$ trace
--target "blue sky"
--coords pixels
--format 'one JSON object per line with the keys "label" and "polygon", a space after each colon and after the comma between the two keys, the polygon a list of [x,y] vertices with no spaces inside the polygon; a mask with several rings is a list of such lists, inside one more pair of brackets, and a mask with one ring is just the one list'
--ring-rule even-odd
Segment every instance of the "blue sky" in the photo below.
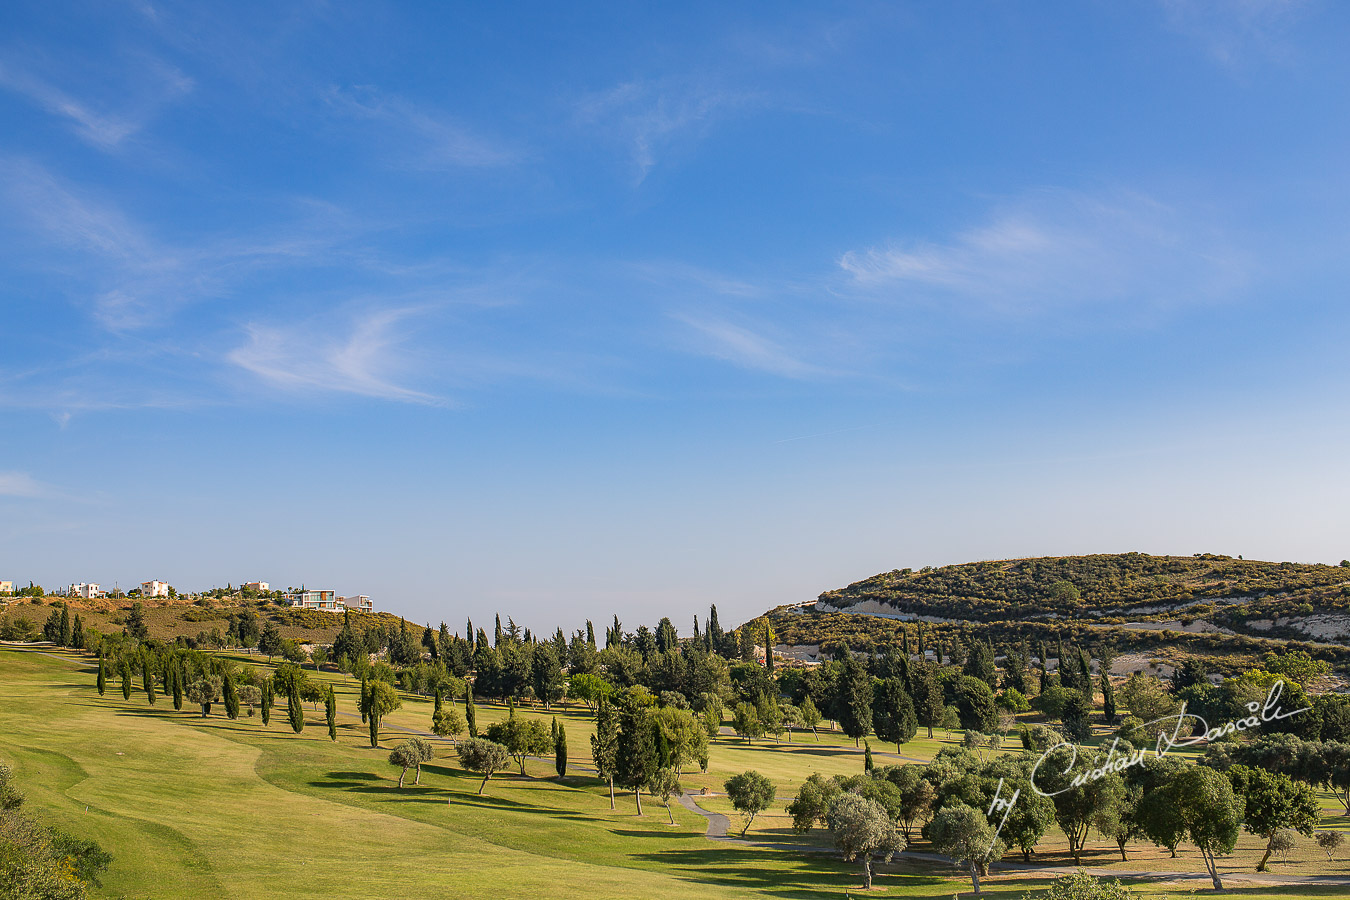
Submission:
{"label": "blue sky", "polygon": [[187,591],[254,579],[362,593],[421,622],[500,612],[542,629],[618,613],[632,626],[669,613],[682,627],[714,601],[728,622],[891,568],[1014,556],[1134,550],[1333,562],[1350,555],[1347,403],[1350,9],[1340,3],[1165,3],[803,4],[329,4],[5,3],[0,15],[0,578],[54,584],[165,579]]}

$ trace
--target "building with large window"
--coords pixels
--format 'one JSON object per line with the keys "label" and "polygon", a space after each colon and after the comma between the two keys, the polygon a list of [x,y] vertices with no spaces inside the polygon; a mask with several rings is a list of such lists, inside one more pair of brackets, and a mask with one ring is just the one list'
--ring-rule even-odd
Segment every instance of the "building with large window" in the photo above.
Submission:
{"label": "building with large window", "polygon": [[100,585],[96,583],[85,584],[83,583],[70,585],[69,596],[85,599],[93,599],[106,597],[106,591],[101,590]]}
{"label": "building with large window", "polygon": [[331,611],[341,611],[343,607],[338,606],[335,592],[330,590],[301,590],[291,592],[284,595],[291,607],[311,609],[321,609]]}
{"label": "building with large window", "polygon": [[343,608],[358,612],[373,612],[373,604],[370,597],[366,595],[356,595],[338,598],[338,602]]}

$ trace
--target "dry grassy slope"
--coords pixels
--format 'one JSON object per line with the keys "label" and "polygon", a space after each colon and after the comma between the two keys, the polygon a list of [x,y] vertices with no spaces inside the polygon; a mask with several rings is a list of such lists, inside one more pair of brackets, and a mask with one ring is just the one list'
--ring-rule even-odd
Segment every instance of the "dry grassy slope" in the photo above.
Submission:
{"label": "dry grassy slope", "polygon": [[[179,636],[196,637],[200,632],[218,629],[223,633],[227,630],[229,616],[250,609],[262,620],[274,621],[283,637],[303,642],[330,642],[336,637],[342,622],[342,615],[315,610],[295,610],[278,606],[270,601],[212,600],[199,602],[161,599],[143,601],[152,638],[171,640]],[[64,602],[74,614],[78,613],[86,625],[105,633],[121,631],[121,622],[136,601],[132,599],[83,600],[47,597],[36,603],[27,598],[14,598],[0,613],[0,621],[24,615],[40,628],[54,609]],[[374,622],[398,624],[399,618],[387,612],[377,612],[373,614],[353,614],[353,622],[363,628]]]}

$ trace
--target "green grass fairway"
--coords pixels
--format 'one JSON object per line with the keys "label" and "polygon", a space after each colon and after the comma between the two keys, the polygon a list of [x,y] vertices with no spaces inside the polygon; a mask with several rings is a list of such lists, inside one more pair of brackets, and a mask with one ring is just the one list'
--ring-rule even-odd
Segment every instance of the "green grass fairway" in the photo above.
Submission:
{"label": "green grass fairway", "polygon": [[[329,742],[319,712],[307,710],[308,726],[301,735],[292,734],[281,713],[264,729],[259,718],[201,718],[191,711],[175,712],[165,697],[149,708],[140,692],[124,703],[117,688],[98,698],[90,661],[65,653],[0,649],[0,758],[12,766],[31,808],[71,832],[97,840],[117,858],[104,880],[103,896],[142,898],[330,898],[477,897],[620,898],[841,897],[859,884],[859,870],[831,855],[713,843],[702,836],[706,822],[676,805],[674,827],[659,804],[644,798],[645,817],[635,817],[630,794],[611,813],[605,787],[578,769],[589,764],[589,718],[580,710],[564,714],[575,773],[560,784],[544,762],[531,761],[528,776],[498,774],[478,798],[478,779],[459,770],[446,743],[416,787],[396,788],[398,772],[384,760],[400,729],[426,729],[431,703],[412,697],[387,722],[383,749],[371,750],[355,711],[353,683],[338,676],[322,675],[340,689],[340,741]],[[780,746],[719,738],[713,745],[711,771],[689,776],[689,787],[719,787],[727,774],[754,766],[779,781],[784,797],[811,771],[857,773],[862,759],[847,740],[824,735]],[[876,895],[946,898],[970,888],[948,868],[909,862],[881,868]],[[990,879],[988,896],[1010,900],[1045,884],[1006,875]],[[1334,897],[1335,888],[1274,889],[1248,896]],[[503,716],[503,709],[480,706],[480,726]],[[905,750],[930,757],[937,743],[915,742]]]}

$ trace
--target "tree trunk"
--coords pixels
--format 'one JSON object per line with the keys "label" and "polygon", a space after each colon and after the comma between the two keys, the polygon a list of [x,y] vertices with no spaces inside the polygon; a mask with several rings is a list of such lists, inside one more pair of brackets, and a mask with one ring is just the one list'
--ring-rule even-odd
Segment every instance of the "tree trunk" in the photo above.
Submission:
{"label": "tree trunk", "polygon": [[1267,871],[1267,863],[1273,851],[1272,845],[1273,843],[1273,834],[1269,840],[1264,853],[1256,868],[1256,872],[1263,872]]}
{"label": "tree trunk", "polygon": [[930,724],[927,728],[927,736],[929,740],[933,739],[933,728]]}
{"label": "tree trunk", "polygon": [[1024,862],[1029,863],[1031,860],[1031,853],[1029,849],[1023,848],[1022,852],[1024,857]]}
{"label": "tree trunk", "polygon": [[973,882],[974,892],[976,895],[980,895],[980,879],[979,872],[974,860],[972,860],[969,865],[971,877]]}
{"label": "tree trunk", "polygon": [[864,890],[871,890],[873,878],[871,853],[864,851],[862,858],[864,874],[864,882],[863,886]]}
{"label": "tree trunk", "polygon": [[1119,850],[1122,857],[1122,861],[1128,861],[1126,850],[1126,844],[1125,840],[1120,840],[1116,843],[1118,843]]}
{"label": "tree trunk", "polygon": [[635,788],[635,798],[637,809],[637,815],[642,817],[642,807],[640,793],[640,789]]}
{"label": "tree trunk", "polygon": [[666,802],[666,807],[670,821],[670,824],[674,825],[673,813],[671,810],[668,798]]}
{"label": "tree trunk", "polygon": [[484,778],[477,793],[481,796],[482,795],[487,781],[490,777],[490,773],[484,776]]}
{"label": "tree trunk", "polygon": [[415,780],[414,785],[420,785],[420,763],[416,768],[415,776]]}
{"label": "tree trunk", "polygon": [[611,806],[611,810],[615,810],[615,797],[614,782],[612,776],[609,779],[609,785]]}
{"label": "tree trunk", "polygon": [[406,766],[401,771],[400,778],[397,786],[401,789],[404,785],[404,781],[406,776]]}
{"label": "tree trunk", "polygon": [[1217,863],[1210,853],[1202,849],[1202,856],[1213,882],[1213,886],[1216,891],[1223,891],[1223,886],[1217,870]]}

